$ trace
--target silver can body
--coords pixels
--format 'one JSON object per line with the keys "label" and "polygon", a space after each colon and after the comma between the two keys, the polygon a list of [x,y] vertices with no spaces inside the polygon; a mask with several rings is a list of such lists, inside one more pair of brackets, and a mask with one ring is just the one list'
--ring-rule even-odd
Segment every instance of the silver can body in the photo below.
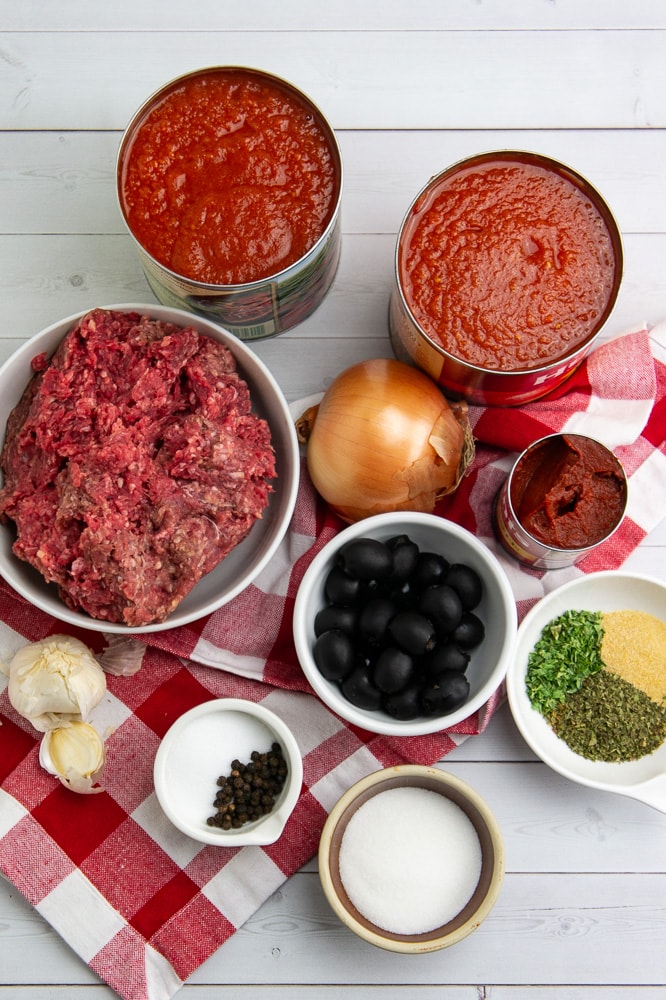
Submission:
{"label": "silver can body", "polygon": [[[521,453],[495,497],[493,516],[493,526],[498,540],[507,553],[522,563],[538,570],[552,570],[572,566],[583,560],[589,553],[609,539],[621,524],[626,510],[627,498],[627,480],[621,465],[611,451],[607,449],[610,463],[614,465],[624,482],[624,501],[613,526],[601,539],[597,539],[590,544],[574,548],[565,548],[549,546],[529,532],[522,523],[512,500],[514,482],[526,462],[552,439],[564,436],[556,434],[539,439]],[[584,435],[571,435],[578,438]]]}

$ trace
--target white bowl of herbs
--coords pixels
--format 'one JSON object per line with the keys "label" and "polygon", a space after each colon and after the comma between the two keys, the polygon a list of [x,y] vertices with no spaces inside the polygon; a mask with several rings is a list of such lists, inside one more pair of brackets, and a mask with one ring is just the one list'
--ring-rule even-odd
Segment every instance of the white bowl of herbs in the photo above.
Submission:
{"label": "white bowl of herbs", "polygon": [[547,595],[527,613],[518,630],[515,655],[506,677],[507,696],[516,725],[532,750],[555,771],[583,785],[627,795],[666,813],[666,586],[658,580],[640,574],[606,571],[578,577]]}

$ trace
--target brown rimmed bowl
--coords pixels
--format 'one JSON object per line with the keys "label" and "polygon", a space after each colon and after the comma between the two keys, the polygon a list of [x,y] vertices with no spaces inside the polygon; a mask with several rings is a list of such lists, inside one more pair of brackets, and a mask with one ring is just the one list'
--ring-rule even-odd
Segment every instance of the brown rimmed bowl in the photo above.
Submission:
{"label": "brown rimmed bowl", "polygon": [[[331,811],[322,832],[318,855],[320,881],[325,895],[334,912],[347,927],[362,939],[385,950],[407,954],[423,954],[452,946],[476,930],[490,913],[498,898],[504,874],[505,857],[501,830],[490,808],[476,791],[460,779],[438,768],[415,765],[402,765],[374,772],[359,781],[343,794]],[[468,902],[460,912],[446,923],[425,933],[403,934],[384,930],[366,918],[349,899],[340,874],[340,848],[347,825],[358,809],[371,798],[387,790],[401,787],[422,788],[442,795],[460,808],[470,820],[481,847],[481,867],[478,882]]]}

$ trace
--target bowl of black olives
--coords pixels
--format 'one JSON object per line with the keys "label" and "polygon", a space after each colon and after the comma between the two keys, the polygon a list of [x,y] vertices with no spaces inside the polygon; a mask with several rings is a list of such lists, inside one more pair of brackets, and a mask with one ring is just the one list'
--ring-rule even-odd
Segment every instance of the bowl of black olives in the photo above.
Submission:
{"label": "bowl of black olives", "polygon": [[469,531],[436,515],[412,512],[393,512],[369,517],[344,529],[317,554],[304,575],[296,597],[293,622],[294,640],[299,662],[314,692],[339,716],[374,733],[408,736],[429,733],[454,726],[481,708],[502,683],[516,639],[517,617],[515,600],[507,576],[494,554]]}

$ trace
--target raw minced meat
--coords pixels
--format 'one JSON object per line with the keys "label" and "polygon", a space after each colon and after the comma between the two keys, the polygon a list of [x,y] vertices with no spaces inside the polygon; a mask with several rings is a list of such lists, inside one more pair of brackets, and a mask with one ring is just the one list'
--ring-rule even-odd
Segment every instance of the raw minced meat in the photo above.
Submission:
{"label": "raw minced meat", "polygon": [[134,313],[96,309],[84,316],[62,341],[50,362],[43,354],[33,360],[34,375],[9,418],[1,460],[5,483],[0,493],[0,517],[16,525],[15,553],[57,586],[64,603],[97,619],[139,627],[165,620],[202,576],[212,570],[247,534],[266,507],[276,471],[268,424],[252,412],[249,388],[237,371],[231,350],[190,327],[180,327]]}

